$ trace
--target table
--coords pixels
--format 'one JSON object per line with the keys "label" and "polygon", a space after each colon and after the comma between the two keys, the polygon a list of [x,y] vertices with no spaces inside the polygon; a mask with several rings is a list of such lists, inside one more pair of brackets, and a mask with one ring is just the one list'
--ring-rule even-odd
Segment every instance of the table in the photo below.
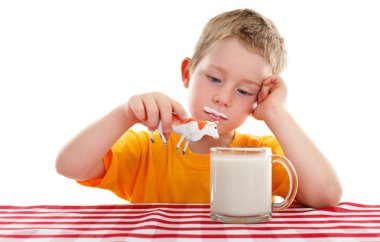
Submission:
{"label": "table", "polygon": [[209,218],[210,208],[208,204],[152,204],[77,206],[42,205],[34,206],[0,206],[0,241],[20,241],[24,240],[33,241],[135,241],[243,241],[242,239],[253,241],[380,241],[380,205],[366,205],[354,203],[344,202],[337,207],[320,209],[302,208],[291,208],[278,212],[274,212],[272,220],[259,224],[225,224],[213,221]]}

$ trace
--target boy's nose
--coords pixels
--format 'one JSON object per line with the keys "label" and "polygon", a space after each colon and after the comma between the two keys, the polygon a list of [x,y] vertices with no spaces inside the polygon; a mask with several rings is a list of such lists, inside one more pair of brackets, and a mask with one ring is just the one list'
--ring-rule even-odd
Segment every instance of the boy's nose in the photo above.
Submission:
{"label": "boy's nose", "polygon": [[213,98],[214,103],[225,107],[229,107],[231,104],[231,94],[227,92],[221,92],[216,94],[215,94]]}

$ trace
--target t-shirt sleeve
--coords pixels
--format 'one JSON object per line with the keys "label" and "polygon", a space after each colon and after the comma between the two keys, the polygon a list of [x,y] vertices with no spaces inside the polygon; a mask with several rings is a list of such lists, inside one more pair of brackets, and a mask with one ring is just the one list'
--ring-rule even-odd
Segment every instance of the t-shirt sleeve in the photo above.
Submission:
{"label": "t-shirt sleeve", "polygon": [[134,184],[138,171],[141,159],[141,150],[142,144],[140,143],[149,138],[144,134],[129,130],[110,148],[103,158],[103,161],[106,172],[103,178],[90,180],[78,181],[77,182],[82,185],[110,190],[118,196],[129,201],[132,193],[133,193]]}

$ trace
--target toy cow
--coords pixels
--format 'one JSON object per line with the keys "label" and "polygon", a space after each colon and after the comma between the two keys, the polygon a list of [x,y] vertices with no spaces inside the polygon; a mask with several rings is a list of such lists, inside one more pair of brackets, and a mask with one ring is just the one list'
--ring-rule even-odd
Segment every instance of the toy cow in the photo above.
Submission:
{"label": "toy cow", "polygon": [[[208,135],[216,139],[220,137],[217,130],[217,126],[218,122],[201,121],[193,118],[189,118],[188,120],[184,122],[180,120],[177,116],[173,115],[172,118],[172,131],[178,134],[182,134],[182,135],[176,147],[179,152],[180,148],[180,145],[185,138],[186,142],[181,154],[185,155],[187,147],[188,147],[189,141],[197,141],[201,139],[204,135]],[[166,139],[162,131],[162,123],[160,122],[157,129],[161,138],[163,141],[164,145],[168,145]],[[150,134],[150,139],[153,144],[154,142],[153,135],[153,130]]]}

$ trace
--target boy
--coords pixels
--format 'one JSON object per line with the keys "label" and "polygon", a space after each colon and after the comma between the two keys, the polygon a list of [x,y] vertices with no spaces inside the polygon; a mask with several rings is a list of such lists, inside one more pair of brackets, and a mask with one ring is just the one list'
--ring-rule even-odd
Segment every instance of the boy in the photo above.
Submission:
{"label": "boy", "polygon": [[[330,163],[301,129],[284,107],[287,92],[285,84],[279,75],[286,63],[286,53],[282,38],[271,21],[252,10],[244,9],[227,12],[216,16],[207,23],[196,46],[193,57],[184,59],[181,66],[183,86],[189,90],[189,108],[191,117],[201,120],[218,121],[219,140],[205,135],[200,141],[190,143],[185,155],[175,149],[180,136],[171,132],[172,113],[176,114],[181,120],[186,121],[188,117],[182,105],[162,93],[148,93],[132,96],[126,103],[121,105],[91,125],[79,134],[63,148],[57,158],[56,167],[60,174],[76,180],[81,184],[110,190],[120,197],[134,203],[146,202],[185,203],[208,203],[210,199],[209,176],[209,148],[217,146],[266,146],[271,148],[274,154],[286,155],[293,164],[297,172],[299,180],[299,189],[296,197],[297,201],[307,206],[315,207],[334,206],[339,203],[341,195],[341,186],[334,170]],[[242,134],[234,131],[250,116],[265,122],[275,136],[259,137],[247,134]],[[273,195],[285,197],[288,190],[288,179],[283,167],[274,165],[273,170]],[[163,145],[158,133],[154,133],[155,144],[149,141],[149,132],[136,132],[129,129],[135,124],[140,123],[155,131],[161,119],[164,136],[170,139],[167,146]]]}

